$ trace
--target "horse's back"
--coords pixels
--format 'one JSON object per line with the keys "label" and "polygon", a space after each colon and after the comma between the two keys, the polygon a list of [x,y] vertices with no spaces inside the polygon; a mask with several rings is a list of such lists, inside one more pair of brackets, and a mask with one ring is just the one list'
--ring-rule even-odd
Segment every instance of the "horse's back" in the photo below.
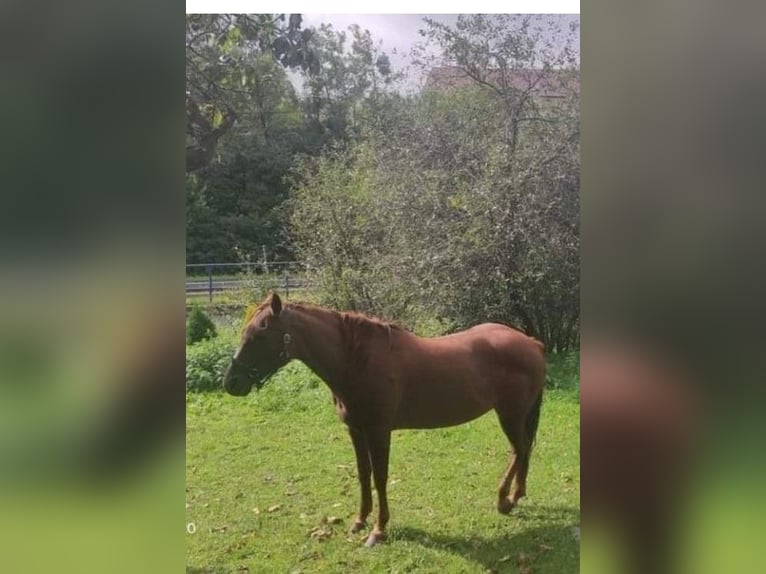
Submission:
{"label": "horse's back", "polygon": [[544,347],[542,343],[518,330],[503,324],[495,323],[483,323],[463,331],[432,339],[425,339],[427,345],[437,348],[441,346],[449,350],[455,347],[467,348],[471,353],[481,358],[485,355],[491,354],[494,358],[510,364],[522,364],[532,367],[536,365],[544,364]]}
{"label": "horse's back", "polygon": [[[499,401],[503,397],[520,394],[531,396],[536,396],[544,380],[545,372],[545,359],[543,343],[514,328],[498,323],[484,323],[453,335],[453,342],[458,343],[464,349],[463,353],[457,352],[454,360],[472,365],[476,380],[485,381],[492,389]],[[451,346],[446,347],[447,352],[452,351]]]}
{"label": "horse's back", "polygon": [[544,376],[545,362],[540,343],[520,332],[504,325],[490,323],[478,325],[465,331],[430,339],[414,337],[407,342],[408,348],[402,355],[405,359],[400,379],[402,398],[400,422],[401,426],[417,427],[442,426],[461,423],[476,417],[495,407],[498,403],[516,399],[525,403],[538,394]]}

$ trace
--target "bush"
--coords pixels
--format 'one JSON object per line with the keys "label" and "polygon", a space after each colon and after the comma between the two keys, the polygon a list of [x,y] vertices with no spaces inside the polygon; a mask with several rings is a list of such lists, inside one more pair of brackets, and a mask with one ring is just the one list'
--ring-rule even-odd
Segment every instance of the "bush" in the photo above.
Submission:
{"label": "bush", "polygon": [[218,337],[213,339],[201,341],[186,347],[186,392],[199,392],[221,390],[222,375],[229,364],[236,346],[233,337]]}
{"label": "bush", "polygon": [[413,100],[400,117],[391,111],[393,124],[370,130],[367,139],[300,165],[293,174],[291,209],[292,236],[298,257],[309,267],[320,303],[336,308],[361,311],[419,329],[424,321],[439,319],[451,329],[464,329],[481,322],[497,322],[515,326],[544,343],[548,351],[565,351],[579,347],[579,114],[576,100],[561,102],[537,114],[544,122],[526,124],[513,144],[506,139],[509,120],[517,114],[504,101],[473,88],[444,94],[426,94]]}
{"label": "bush", "polygon": [[545,384],[547,389],[570,390],[579,392],[580,380],[579,372],[580,368],[580,354],[578,350],[558,353],[547,353],[547,362],[546,379]]}
{"label": "bush", "polygon": [[201,307],[195,304],[192,307],[186,322],[186,341],[187,345],[201,341],[211,339],[217,336],[217,332],[213,322],[202,309]]}

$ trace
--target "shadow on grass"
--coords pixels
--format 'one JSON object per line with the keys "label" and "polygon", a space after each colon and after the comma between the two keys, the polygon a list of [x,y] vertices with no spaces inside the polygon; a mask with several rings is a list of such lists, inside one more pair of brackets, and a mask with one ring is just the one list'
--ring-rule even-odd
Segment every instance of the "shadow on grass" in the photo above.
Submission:
{"label": "shadow on grass", "polygon": [[580,510],[575,508],[535,506],[515,509],[509,520],[524,522],[525,518],[538,524],[537,520],[550,521],[550,526],[537,526],[518,532],[494,532],[489,535],[476,534],[463,536],[436,533],[406,526],[398,527],[392,530],[389,544],[399,541],[406,541],[417,544],[429,549],[457,554],[491,572],[516,572],[521,571],[566,573],[579,571],[579,542],[572,533],[572,527],[579,524]]}

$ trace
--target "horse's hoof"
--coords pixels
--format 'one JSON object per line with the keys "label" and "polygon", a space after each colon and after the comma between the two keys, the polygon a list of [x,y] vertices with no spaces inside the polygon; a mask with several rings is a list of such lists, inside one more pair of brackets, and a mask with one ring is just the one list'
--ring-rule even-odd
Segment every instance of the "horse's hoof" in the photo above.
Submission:
{"label": "horse's hoof", "polygon": [[355,534],[361,531],[366,528],[366,523],[364,522],[355,521],[352,525],[349,530],[349,534]]}
{"label": "horse's hoof", "polygon": [[365,544],[366,547],[370,548],[374,546],[379,542],[385,541],[385,533],[376,531],[373,531],[369,536]]}
{"label": "horse's hoof", "polygon": [[504,498],[498,502],[497,507],[498,512],[504,515],[509,514],[515,506],[515,503],[508,498]]}

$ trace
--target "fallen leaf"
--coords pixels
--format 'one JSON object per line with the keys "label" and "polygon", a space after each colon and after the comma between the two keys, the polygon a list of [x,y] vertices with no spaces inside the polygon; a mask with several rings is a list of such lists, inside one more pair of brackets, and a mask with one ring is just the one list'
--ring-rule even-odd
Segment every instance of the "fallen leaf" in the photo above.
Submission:
{"label": "fallen leaf", "polygon": [[499,559],[498,562],[506,562],[510,560],[511,558],[511,556],[510,555],[506,555]]}
{"label": "fallen leaf", "polygon": [[334,516],[331,516],[327,518],[327,522],[330,524],[339,524],[343,522],[342,518]]}
{"label": "fallen leaf", "polygon": [[252,510],[254,514],[259,515],[260,513],[260,509],[258,507],[254,507]]}
{"label": "fallen leaf", "polygon": [[316,527],[310,531],[310,537],[320,541],[328,539],[332,534],[331,530],[320,527]]}
{"label": "fallen leaf", "polygon": [[275,505],[271,506],[267,509],[267,512],[271,513],[276,511],[280,509],[281,507],[280,503]]}

